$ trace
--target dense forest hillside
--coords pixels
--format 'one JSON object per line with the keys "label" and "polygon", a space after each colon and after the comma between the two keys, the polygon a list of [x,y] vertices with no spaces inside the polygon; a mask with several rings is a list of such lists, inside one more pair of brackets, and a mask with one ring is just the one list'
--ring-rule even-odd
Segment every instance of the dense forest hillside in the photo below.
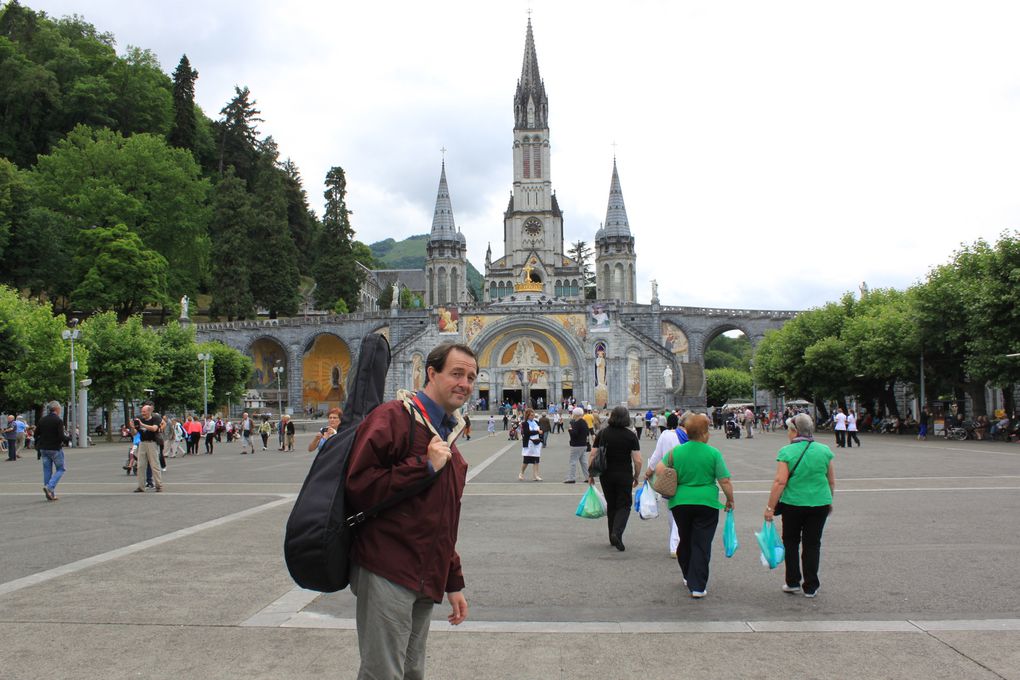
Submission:
{"label": "dense forest hillside", "polygon": [[44,243],[47,256],[4,258],[11,264],[0,270],[0,283],[52,304],[56,312],[73,310],[83,316],[111,310],[122,320],[135,313],[157,313],[160,319],[175,318],[183,295],[200,302],[202,317],[233,319],[294,314],[299,309],[302,278],[313,277],[316,307],[355,311],[362,278],[355,261],[374,267],[370,249],[356,240],[346,205],[346,176],[339,164],[327,172],[320,220],[312,209],[298,167],[281,153],[278,143],[258,130],[264,119],[254,94],[241,84],[222,94],[223,108],[210,115],[194,103],[201,67],[181,54],[172,72],[166,72],[154,52],[133,46],[118,55],[115,38],[80,16],[53,18],[13,0],[0,9],[0,254],[37,252]]}

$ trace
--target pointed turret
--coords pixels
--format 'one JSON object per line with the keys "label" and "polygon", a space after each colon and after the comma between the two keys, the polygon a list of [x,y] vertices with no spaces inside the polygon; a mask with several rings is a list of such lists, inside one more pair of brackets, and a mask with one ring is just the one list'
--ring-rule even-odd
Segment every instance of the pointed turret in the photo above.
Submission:
{"label": "pointed turret", "polygon": [[615,157],[614,158],[613,169],[603,236],[608,237],[618,236],[630,237],[631,235]]}
{"label": "pointed turret", "polygon": [[629,226],[615,155],[605,223],[597,231],[595,242],[596,258],[596,294],[599,299],[614,299],[624,302],[634,302],[636,282],[635,272],[636,258],[634,247],[635,242]]}
{"label": "pointed turret", "polygon": [[527,27],[525,48],[521,76],[518,82],[515,97],[515,129],[543,129],[548,128],[548,101],[542,80],[540,75],[531,21],[529,17]]}
{"label": "pointed turret", "polygon": [[445,160],[443,160],[430,237],[426,245],[426,304],[430,306],[459,303],[466,300],[466,239],[458,229],[455,223],[445,169]]}
{"label": "pointed turret", "polygon": [[445,170],[445,161],[443,161],[430,238],[431,241],[457,240],[458,232],[455,224]]}

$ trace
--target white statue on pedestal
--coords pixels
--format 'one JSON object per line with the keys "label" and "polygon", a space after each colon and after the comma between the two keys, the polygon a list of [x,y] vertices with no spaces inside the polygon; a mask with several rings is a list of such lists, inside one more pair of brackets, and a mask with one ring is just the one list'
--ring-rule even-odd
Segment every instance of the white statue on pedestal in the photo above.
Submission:
{"label": "white statue on pedestal", "polygon": [[657,280],[653,279],[649,282],[651,283],[652,292],[651,296],[651,300],[653,304],[658,302],[658,285]]}
{"label": "white statue on pedestal", "polygon": [[185,295],[180,300],[181,310],[180,319],[189,319],[189,299],[187,295]]}
{"label": "white statue on pedestal", "polygon": [[671,368],[667,365],[664,370],[663,375],[663,379],[664,385],[667,390],[673,390],[673,372]]}
{"label": "white statue on pedestal", "polygon": [[392,285],[392,296],[390,306],[391,309],[395,309],[399,308],[399,300],[400,296],[399,289],[399,283],[395,281]]}

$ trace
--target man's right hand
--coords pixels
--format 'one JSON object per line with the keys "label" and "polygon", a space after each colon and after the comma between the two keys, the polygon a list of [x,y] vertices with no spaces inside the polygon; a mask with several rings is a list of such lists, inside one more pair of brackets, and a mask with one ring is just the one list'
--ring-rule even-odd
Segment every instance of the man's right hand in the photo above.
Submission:
{"label": "man's right hand", "polygon": [[432,464],[434,470],[437,472],[443,468],[452,457],[452,452],[448,443],[437,435],[434,435],[428,447],[427,455],[429,460]]}

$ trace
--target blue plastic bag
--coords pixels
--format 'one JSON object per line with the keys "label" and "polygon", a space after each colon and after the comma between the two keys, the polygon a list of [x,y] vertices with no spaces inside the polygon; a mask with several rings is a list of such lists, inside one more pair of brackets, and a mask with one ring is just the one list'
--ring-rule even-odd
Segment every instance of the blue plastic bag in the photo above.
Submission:
{"label": "blue plastic bag", "polygon": [[736,533],[734,515],[733,511],[729,509],[726,513],[723,536],[723,540],[725,551],[725,555],[728,559],[733,556],[739,546],[739,542]]}
{"label": "blue plastic bag", "polygon": [[761,552],[761,562],[772,570],[784,562],[785,556],[785,549],[779,536],[776,530],[774,522],[769,521],[765,521],[762,526],[762,530],[755,533]]}
{"label": "blue plastic bag", "polygon": [[606,516],[606,504],[604,499],[593,485],[589,485],[588,489],[582,497],[575,513],[578,517],[594,519],[600,518]]}
{"label": "blue plastic bag", "polygon": [[634,501],[634,511],[640,513],[640,499],[642,494],[644,490],[644,485],[638,488],[635,494]]}

